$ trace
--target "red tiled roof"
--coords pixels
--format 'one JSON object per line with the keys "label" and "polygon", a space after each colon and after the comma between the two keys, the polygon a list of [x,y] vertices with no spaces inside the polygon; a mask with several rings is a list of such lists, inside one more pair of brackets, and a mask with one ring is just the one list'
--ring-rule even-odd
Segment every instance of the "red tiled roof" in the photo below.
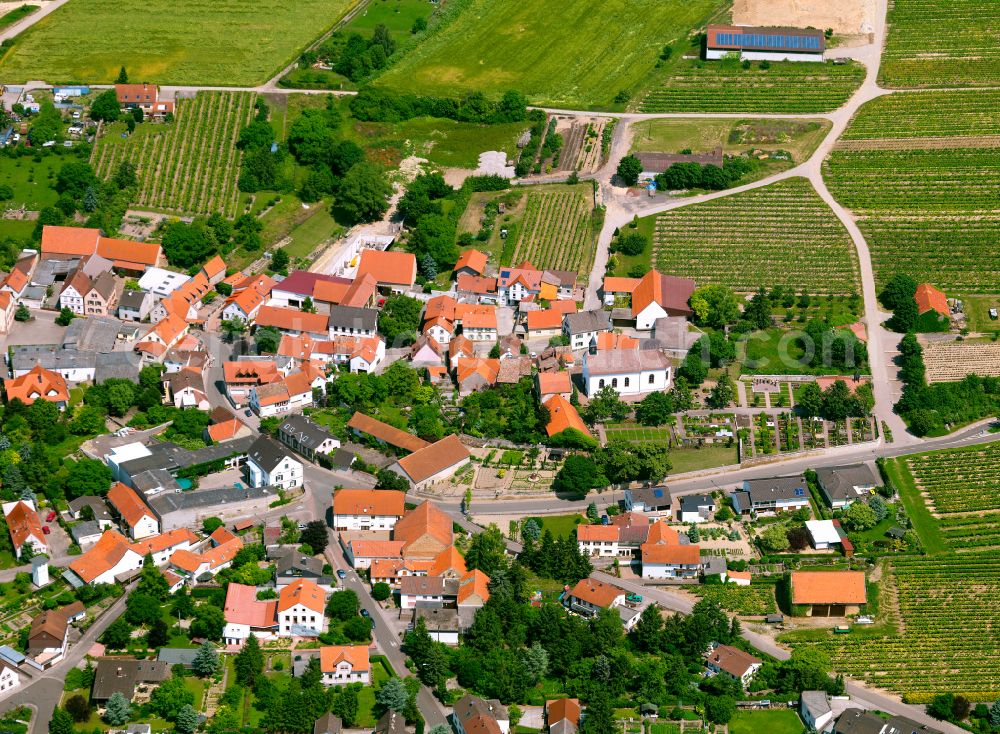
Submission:
{"label": "red tiled roof", "polygon": [[470,457],[470,452],[461,442],[457,435],[452,434],[432,444],[399,459],[398,464],[414,483],[419,483],[449,468]]}
{"label": "red tiled roof", "polygon": [[624,591],[612,585],[590,578],[581,579],[570,593],[570,596],[580,599],[598,607],[607,608],[612,604],[617,597],[624,595]]}
{"label": "red tiled roof", "polygon": [[564,314],[558,310],[554,309],[546,309],[545,310],[531,311],[527,313],[527,331],[561,329]]}
{"label": "red tiled roof", "polygon": [[543,403],[549,409],[549,421],[546,426],[547,434],[551,437],[571,428],[576,429],[589,437],[590,433],[575,407],[565,398],[559,394],[554,394]]}
{"label": "red tiled roof", "polygon": [[299,603],[312,611],[323,614],[325,610],[325,595],[318,585],[308,579],[297,579],[280,591],[277,609],[279,613],[283,612]]}
{"label": "red tiled roof", "polygon": [[373,276],[379,284],[405,286],[412,286],[415,280],[416,272],[416,259],[412,253],[395,251],[395,252],[366,249],[361,252],[360,262],[355,277],[360,278],[367,274]]}
{"label": "red tiled roof", "polygon": [[36,399],[42,399],[54,402],[69,402],[69,393],[66,381],[60,374],[46,369],[37,364],[30,371],[20,377],[4,380],[4,386],[8,402],[16,398],[28,405],[32,404]]}
{"label": "red tiled roof", "polygon": [[70,567],[78,577],[86,583],[90,583],[99,576],[114,567],[125,555],[131,548],[126,538],[116,531],[112,530],[106,530],[96,544],[82,555],[70,563]]}
{"label": "red tiled roof", "polygon": [[75,255],[79,256],[95,254],[100,237],[100,229],[50,225],[43,225],[40,249],[43,254]]}
{"label": "red tiled roof", "polygon": [[860,605],[866,602],[866,579],[864,571],[792,571],[791,577],[792,603],[797,605],[834,604]]}
{"label": "red tiled roof", "polygon": [[333,512],[337,515],[368,516],[392,516],[401,517],[405,511],[405,493],[397,490],[353,489],[339,489],[333,493]]}
{"label": "red tiled roof", "polygon": [[655,270],[651,270],[642,278],[632,292],[632,316],[636,317],[649,305],[654,302],[658,304],[666,310],[684,314],[692,313],[688,302],[695,288],[695,282],[690,279],[664,275]]}
{"label": "red tiled roof", "polygon": [[945,294],[931,284],[923,283],[918,286],[915,294],[915,298],[918,308],[918,314],[922,314],[932,310],[945,317],[950,317],[950,312]]}
{"label": "red tiled roof", "polygon": [[277,307],[264,305],[260,307],[254,320],[258,327],[274,327],[280,330],[287,330],[327,335],[328,331],[328,316],[321,314],[306,313],[295,309]]}
{"label": "red tiled roof", "polygon": [[227,594],[224,607],[224,618],[228,623],[245,625],[262,628],[277,626],[277,600],[258,601],[256,597],[257,587],[234,583],[229,583],[227,590]]}
{"label": "red tiled roof", "polygon": [[405,450],[413,452],[429,446],[429,443],[415,436],[376,419],[359,412],[355,412],[347,424],[348,428],[370,435],[381,441]]}
{"label": "red tiled roof", "polygon": [[369,649],[367,645],[347,645],[343,646],[326,646],[320,648],[320,663],[321,673],[333,673],[339,664],[345,661],[349,663],[353,672],[365,672],[370,670]]}
{"label": "red tiled roof", "polygon": [[488,256],[484,253],[475,249],[470,249],[462,252],[454,267],[456,271],[462,268],[469,268],[478,274],[482,274],[486,267]]}
{"label": "red tiled roof", "polygon": [[6,520],[13,543],[16,549],[21,547],[31,536],[44,544],[45,539],[37,513],[26,501],[18,501],[6,516]]}
{"label": "red tiled roof", "polygon": [[162,250],[159,244],[101,237],[97,245],[96,253],[100,256],[115,262],[117,267],[118,262],[144,266],[155,266],[159,264],[162,258]]}
{"label": "red tiled roof", "polygon": [[121,482],[117,482],[108,492],[107,499],[112,504],[129,527],[133,528],[145,517],[155,518],[152,511],[134,490]]}

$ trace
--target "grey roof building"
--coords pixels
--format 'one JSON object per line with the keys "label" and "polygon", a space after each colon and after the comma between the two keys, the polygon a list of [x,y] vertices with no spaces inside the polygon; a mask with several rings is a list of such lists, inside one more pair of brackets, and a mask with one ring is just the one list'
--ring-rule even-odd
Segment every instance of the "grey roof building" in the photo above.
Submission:
{"label": "grey roof building", "polygon": [[74,319],[67,328],[62,340],[62,348],[67,349],[75,349],[81,351],[112,352],[117,340],[120,334],[132,332],[136,332],[137,328],[134,324],[128,325],[113,317],[99,316]]}
{"label": "grey roof building", "polygon": [[[15,374],[30,371],[37,363],[46,369],[59,372],[68,371],[92,371],[96,370],[97,353],[92,351],[78,351],[74,349],[66,349],[56,345],[19,345],[11,348],[11,367]],[[84,319],[73,319],[75,321]]]}
{"label": "grey roof building", "polygon": [[172,666],[176,664],[184,665],[187,668],[192,668],[194,660],[199,652],[198,648],[167,648],[165,647],[160,649],[157,655],[157,661],[164,662]]}
{"label": "grey roof building", "polygon": [[83,545],[88,542],[96,542],[95,536],[99,537],[103,532],[101,526],[95,521],[84,521],[73,526],[70,530],[72,536],[75,542],[79,545]]}
{"label": "grey roof building", "polygon": [[595,332],[610,331],[612,327],[609,313],[601,309],[576,312],[566,314],[564,318],[564,331],[570,336]]}
{"label": "grey roof building", "polygon": [[170,677],[170,666],[167,662],[103,657],[97,660],[91,697],[96,702],[105,702],[116,692],[121,692],[129,701],[133,696],[136,685],[143,683],[160,683]]}
{"label": "grey roof building", "polygon": [[328,712],[315,721],[313,734],[341,734],[342,728],[342,720],[332,713]]}
{"label": "grey roof building", "polygon": [[331,586],[333,581],[332,576],[323,574],[324,562],[318,558],[303,555],[294,547],[287,547],[270,555],[276,559],[276,578],[279,586],[291,583],[294,579],[304,578],[309,579],[321,586]]}
{"label": "grey roof building", "polygon": [[375,309],[332,305],[330,309],[328,324],[331,333],[350,335],[373,335],[377,328],[377,317],[378,313]]}
{"label": "grey roof building", "polygon": [[871,491],[882,484],[876,473],[867,465],[861,464],[847,466],[822,468],[816,470],[817,480],[824,498],[831,507],[836,509],[848,506],[856,500],[870,495]]}
{"label": "grey roof building", "polygon": [[142,366],[142,359],[140,354],[132,351],[118,351],[107,353],[97,353],[95,364],[95,382],[100,383],[112,378],[125,379],[137,383]]}
{"label": "grey roof building", "polygon": [[647,512],[658,512],[669,511],[671,506],[671,495],[668,487],[643,487],[634,489],[626,489],[624,493],[624,502],[626,511]]}
{"label": "grey roof building", "polygon": [[924,725],[902,716],[893,716],[886,719],[859,709],[852,708],[847,710],[838,718],[833,730],[834,734],[914,734],[919,732],[923,734],[941,734],[940,730]]}
{"label": "grey roof building", "polygon": [[266,435],[261,435],[252,443],[247,452],[248,459],[264,470],[269,473],[276,469],[289,454],[283,446]]}
{"label": "grey roof building", "polygon": [[303,415],[293,414],[284,419],[279,426],[277,433],[277,437],[280,442],[311,460],[317,453],[327,454],[340,447],[340,441],[327,430]]}
{"label": "grey roof building", "polygon": [[[808,485],[804,476],[799,475],[788,477],[780,477],[757,480],[748,480],[743,483],[743,490],[749,497],[751,511],[758,512],[772,513],[808,507],[809,501]],[[740,503],[740,495],[731,495],[736,513],[741,514],[747,511]]]}
{"label": "grey roof building", "polygon": [[405,720],[403,716],[390,708],[378,721],[374,730],[374,734],[406,734]]}
{"label": "grey roof building", "polygon": [[82,511],[85,506],[91,508],[93,512],[95,521],[99,522],[114,523],[106,504],[102,498],[88,495],[77,498],[68,503],[70,510],[75,518],[79,518]]}

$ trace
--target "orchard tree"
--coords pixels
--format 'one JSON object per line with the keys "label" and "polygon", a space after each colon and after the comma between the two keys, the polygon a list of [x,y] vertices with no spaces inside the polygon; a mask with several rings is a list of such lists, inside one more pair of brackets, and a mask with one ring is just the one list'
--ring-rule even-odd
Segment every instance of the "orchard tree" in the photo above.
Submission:
{"label": "orchard tree", "polygon": [[355,165],[345,174],[337,191],[336,206],[343,211],[356,223],[372,222],[381,218],[388,209],[392,188],[383,170],[375,164],[363,162]]}
{"label": "orchard tree", "polygon": [[616,174],[623,183],[628,186],[633,186],[637,184],[639,176],[643,169],[641,161],[635,155],[629,155],[622,158],[619,162],[616,172]]}

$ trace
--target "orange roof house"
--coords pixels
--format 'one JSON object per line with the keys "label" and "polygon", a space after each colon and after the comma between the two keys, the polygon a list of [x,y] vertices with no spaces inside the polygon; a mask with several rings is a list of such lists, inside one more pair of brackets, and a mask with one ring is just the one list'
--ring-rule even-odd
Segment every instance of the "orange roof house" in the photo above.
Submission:
{"label": "orange roof house", "polygon": [[453,544],[436,557],[427,572],[429,576],[439,577],[446,576],[462,577],[468,572],[464,558]]}
{"label": "orange roof house", "polygon": [[407,478],[415,486],[451,475],[460,467],[468,463],[471,455],[467,448],[463,445],[457,435],[451,434],[428,446],[399,459],[391,468]]}
{"label": "orange roof house", "polygon": [[4,380],[5,391],[8,402],[17,398],[26,405],[32,404],[36,399],[40,399],[55,403],[62,411],[68,406],[69,398],[69,393],[66,381],[60,374],[46,369],[37,364],[30,371],[19,377]]}
{"label": "orange roof house", "polygon": [[473,569],[460,579],[457,597],[457,604],[460,608],[464,606],[483,607],[490,597],[488,587],[490,579],[487,575],[478,569]]}
{"label": "orange roof house", "polygon": [[324,592],[318,585],[307,579],[297,579],[280,590],[277,608],[279,615],[297,605],[301,605],[320,614],[324,614],[326,601]]}
{"label": "orange roof house", "polygon": [[93,228],[89,228],[49,225],[43,225],[40,249],[43,256],[75,256],[79,257],[95,253],[100,239],[100,230]]}
{"label": "orange roof house", "polygon": [[426,501],[406,513],[396,524],[393,530],[394,541],[403,543],[401,553],[404,558],[433,560],[453,544],[454,537],[451,518],[433,503]]}
{"label": "orange roof house", "polygon": [[638,318],[647,307],[655,303],[668,315],[688,316],[693,313],[688,302],[695,288],[695,284],[693,280],[664,275],[655,270],[651,270],[641,278],[632,292],[632,300],[631,309],[633,318]]}
{"label": "orange roof house", "polygon": [[415,281],[417,270],[416,258],[413,253],[364,249],[361,253],[359,265],[355,275],[355,279],[370,275],[374,278],[379,286],[394,288],[411,288]]}
{"label": "orange roof house", "polygon": [[334,673],[343,661],[349,664],[352,672],[359,673],[370,671],[369,649],[367,645],[347,645],[343,646],[325,646],[320,648],[320,668],[322,673]]}
{"label": "orange roof house", "polygon": [[866,603],[866,577],[863,571],[796,571],[791,573],[792,605],[823,606],[858,606]]}
{"label": "orange roof house", "polygon": [[531,311],[527,313],[526,322],[526,326],[529,336],[534,332],[538,332],[561,331],[564,314],[560,310],[554,309],[547,309],[543,310]]}
{"label": "orange roof house", "polygon": [[578,726],[581,714],[581,707],[578,699],[574,698],[565,698],[546,701],[545,708],[546,723],[550,729],[556,724],[560,722],[565,721],[572,725],[573,731]]}
{"label": "orange roof house", "polygon": [[501,363],[499,359],[483,358],[473,358],[458,359],[455,371],[455,379],[458,385],[460,394],[464,395],[494,385],[499,374]]}
{"label": "orange roof house", "polygon": [[430,445],[429,443],[409,433],[359,412],[355,412],[346,425],[357,434],[367,434],[379,441],[412,452],[417,451]]}
{"label": "orange roof house", "polygon": [[230,583],[227,588],[227,593],[224,608],[224,617],[227,623],[234,625],[245,625],[251,628],[273,628],[277,626],[277,600],[258,601],[256,597],[257,590],[255,586],[251,586],[234,583]]}
{"label": "orange roof house", "polygon": [[599,609],[614,607],[624,599],[625,592],[617,587],[592,578],[585,578],[580,580],[569,594],[570,606],[576,611],[593,614]]}
{"label": "orange roof house", "polygon": [[308,313],[294,309],[264,305],[260,306],[254,321],[258,327],[272,327],[284,332],[317,334],[325,337],[329,335],[328,315]]}
{"label": "orange roof house", "polygon": [[546,426],[546,432],[551,437],[571,428],[581,432],[586,436],[590,436],[590,432],[574,406],[566,399],[557,393],[548,398],[544,403],[545,407],[549,409],[549,421]]}
{"label": "orange roof house", "polygon": [[39,518],[33,502],[21,500],[16,502],[5,503],[3,507],[5,518],[17,558],[20,558],[22,548],[26,543],[30,543],[35,552],[47,552],[48,548]]}
{"label": "orange roof house", "polygon": [[202,271],[210,283],[214,284],[223,279],[225,275],[227,267],[225,262],[219,255],[215,255],[202,266]]}
{"label": "orange roof house", "polygon": [[343,515],[348,516],[375,517],[402,517],[405,511],[405,493],[401,491],[380,489],[339,489],[333,493],[333,516]]}
{"label": "orange roof house", "polygon": [[114,262],[114,267],[141,273],[147,268],[161,266],[165,260],[160,244],[101,237],[97,245],[96,254]]}
{"label": "orange roof house", "polygon": [[544,402],[547,397],[554,395],[567,395],[572,393],[572,382],[570,373],[567,371],[557,371],[555,372],[541,372],[536,375],[536,380],[539,397]]}
{"label": "orange roof house", "polygon": [[107,498],[123,522],[128,526],[130,536],[135,539],[159,533],[159,523],[154,513],[136,491],[121,482],[117,482],[108,492]]}
{"label": "orange roof house", "polygon": [[929,311],[934,311],[946,318],[950,318],[950,312],[945,294],[931,284],[923,283],[918,286],[914,296],[917,303],[918,313],[921,315]]}
{"label": "orange roof house", "polygon": [[117,566],[127,554],[132,553],[136,564],[140,564],[141,560],[132,549],[126,538],[116,531],[112,530],[107,530],[94,546],[70,563],[70,569],[85,583],[91,583]]}
{"label": "orange roof house", "polygon": [[472,275],[481,276],[485,270],[487,264],[488,256],[484,253],[475,249],[469,249],[461,253],[453,269],[454,273],[467,273]]}

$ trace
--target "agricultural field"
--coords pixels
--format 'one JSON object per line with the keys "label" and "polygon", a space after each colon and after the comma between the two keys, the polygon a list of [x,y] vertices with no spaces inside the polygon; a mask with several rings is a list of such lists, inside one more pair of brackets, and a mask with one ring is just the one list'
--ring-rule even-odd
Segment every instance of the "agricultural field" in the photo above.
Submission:
{"label": "agricultural field", "polygon": [[959,381],[969,374],[975,374],[983,376],[1000,376],[1000,342],[975,342],[971,341],[941,342],[934,341],[925,345],[923,355],[927,373],[927,382]]}
{"label": "agricultural field", "polygon": [[341,30],[345,33],[355,32],[369,37],[377,25],[385,25],[398,43],[412,35],[411,30],[415,21],[419,18],[428,19],[436,6],[429,3],[425,0],[374,0],[365,9],[350,20]]}
{"label": "agricultural field", "polygon": [[652,261],[659,270],[672,275],[695,278],[699,284],[720,283],[742,292],[751,292],[762,286],[769,288],[779,285],[797,290],[805,288],[811,293],[848,294],[858,289],[858,266],[853,244],[846,230],[804,178],[793,178],[764,187],[680,208],[655,216]]}
{"label": "agricultural field", "polygon": [[530,188],[525,194],[519,208],[521,212],[516,233],[512,232],[507,243],[516,238],[509,259],[503,256],[501,264],[513,264],[528,260],[537,268],[573,271],[587,278],[594,258],[599,223],[594,216],[592,187],[588,183],[574,186],[562,185]]}
{"label": "agricultural field", "polygon": [[459,13],[432,33],[377,80],[376,84],[401,91],[445,97],[478,90],[493,97],[513,88],[525,94],[533,104],[577,108],[611,108],[618,92],[638,87],[653,71],[664,45],[686,44],[690,30],[705,23],[723,4],[716,0],[582,0],[564,5],[555,13],[547,0],[469,0]]}
{"label": "agricultural field", "polygon": [[879,82],[884,87],[904,88],[908,87],[993,86],[1000,80],[1000,50],[995,43],[1000,27],[995,4],[990,0],[909,0],[889,4],[887,41],[882,57]]}
{"label": "agricultural field", "polygon": [[488,125],[460,122],[447,119],[423,117],[392,124],[352,121],[352,134],[363,147],[385,151],[379,159],[387,159],[396,164],[405,157],[414,156],[426,159],[432,164],[445,168],[477,169],[480,153],[493,150],[506,152],[509,161],[516,158],[518,137],[528,128],[527,123],[511,123]]}
{"label": "agricultural field", "polygon": [[92,163],[99,176],[108,178],[122,161],[130,161],[136,165],[141,186],[137,207],[185,215],[208,214],[218,211],[231,218],[237,214],[239,196],[237,189],[239,153],[235,145],[240,131],[249,121],[252,114],[255,95],[249,92],[199,92],[195,98],[178,100],[175,121],[166,124],[146,123],[139,125],[133,135],[123,138],[124,125],[117,123],[108,126],[95,148]]}
{"label": "agricultural field", "polygon": [[808,113],[827,112],[842,106],[860,85],[865,75],[864,67],[856,63],[841,65],[810,63],[774,62],[766,69],[757,64],[745,70],[739,62],[686,61],[669,72],[660,83],[651,89],[639,103],[639,111],[648,113],[663,112]]}
{"label": "agricultural field", "polygon": [[[800,645],[815,645],[830,655],[835,670],[863,682],[901,694],[909,703],[925,703],[942,690],[960,693],[973,701],[994,701],[1000,694],[1000,659],[994,654],[997,646],[996,631],[1000,624],[1000,553],[984,551],[973,554],[900,558],[891,562],[881,584],[880,607],[887,612],[890,624],[867,630],[855,627],[850,635],[827,634],[817,639],[791,633],[785,638]],[[885,594],[890,585],[894,586],[894,594]]]}
{"label": "agricultural field", "polygon": [[1000,442],[985,445],[916,455],[907,458],[906,463],[916,482],[917,487],[928,497],[933,511],[938,514],[980,512],[988,510],[1000,510]]}
{"label": "agricultural field", "polygon": [[695,152],[708,152],[720,146],[726,154],[742,153],[752,149],[763,151],[788,151],[796,164],[809,158],[829,131],[832,124],[826,120],[800,120],[748,119],[735,121],[723,119],[656,119],[632,123],[632,151],[673,152],[689,149]]}
{"label": "agricultural field", "polygon": [[878,285],[897,272],[907,272],[920,281],[931,281],[951,295],[994,293],[1000,278],[1000,258],[994,244],[1000,236],[1000,194],[995,184],[1000,172],[1000,138],[981,135],[996,128],[999,93],[986,92],[906,93],[874,100],[861,109],[847,130],[848,141],[834,151],[824,166],[825,177],[834,196],[854,213],[869,245]]}
{"label": "agricultural field", "polygon": [[702,585],[691,588],[692,592],[702,598],[717,602],[724,608],[742,616],[760,616],[778,612],[773,584],[763,583],[754,583],[749,586],[741,586],[731,583],[726,584]]}
{"label": "agricultural field", "polygon": [[257,0],[251,3],[223,0],[207,3],[196,0],[76,0],[63,6],[22,34],[0,60],[0,74],[8,84],[41,78],[51,83],[76,82],[113,83],[122,64],[127,66],[131,79],[173,85],[252,86],[266,81],[294,58],[314,39],[333,26],[356,4],[357,0],[302,0],[291,4],[278,0]]}

